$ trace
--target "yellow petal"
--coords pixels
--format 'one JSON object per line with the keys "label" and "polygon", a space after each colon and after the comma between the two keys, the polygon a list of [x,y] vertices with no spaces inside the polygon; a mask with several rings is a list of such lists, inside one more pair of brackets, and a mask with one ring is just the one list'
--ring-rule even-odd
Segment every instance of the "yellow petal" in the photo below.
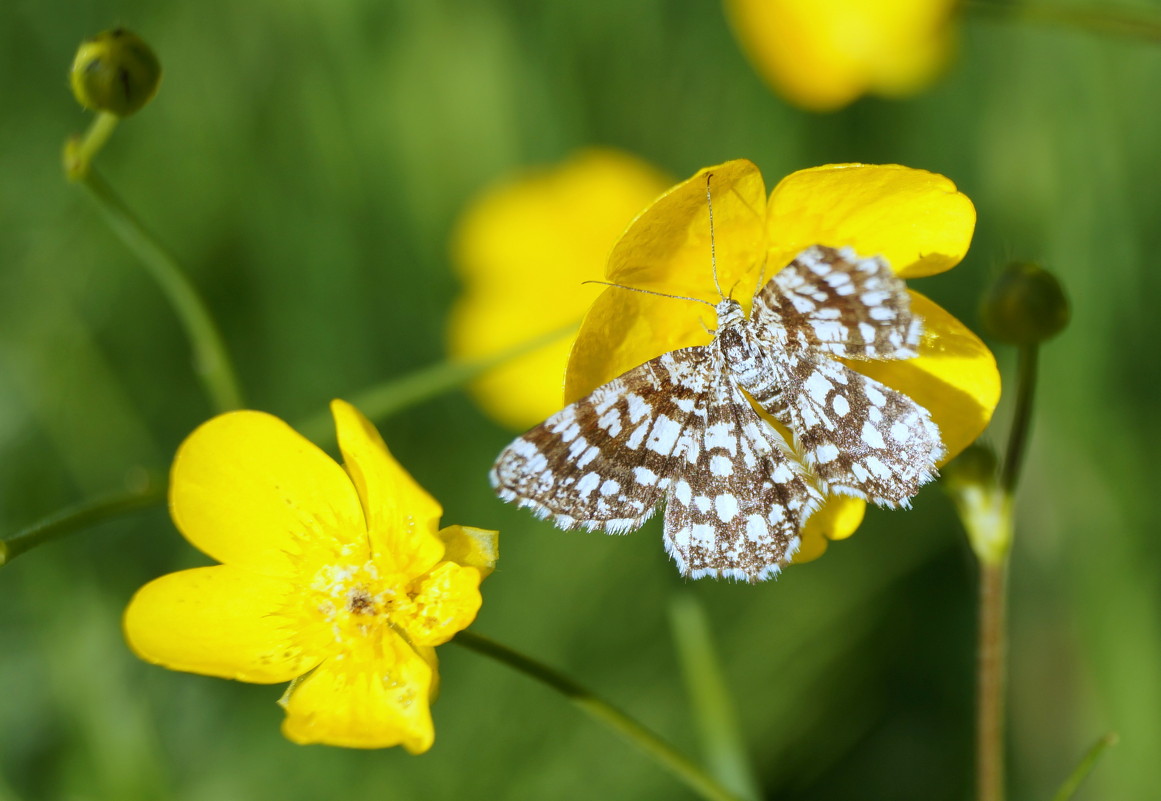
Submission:
{"label": "yellow petal", "polygon": [[852,248],[862,257],[881,255],[902,278],[914,278],[948,270],[962,259],[970,245],[975,223],[975,210],[970,200],[942,175],[896,165],[869,165],[849,164],[825,166],[798,171],[783,179],[771,194],[768,211],[769,261],[772,269],[780,269],[802,250],[814,244]]}
{"label": "yellow petal", "polygon": [[952,19],[956,4],[956,0],[893,0],[865,5],[881,7],[880,26],[881,33],[869,58],[871,90],[878,94],[890,97],[900,97],[913,94],[923,89],[942,72],[953,53],[955,41]]}
{"label": "yellow petal", "polygon": [[713,311],[688,302],[649,296],[609,287],[594,303],[583,323],[571,353],[565,384],[564,403],[571,403],[588,394],[597,387],[659,355],[689,345],[706,344],[711,340],[704,325],[712,325]]}
{"label": "yellow petal", "polygon": [[869,90],[890,95],[906,94],[919,90],[937,75],[949,54],[951,0],[727,0],[726,5],[735,33],[757,71],[785,98],[809,110],[824,111],[840,108]]}
{"label": "yellow petal", "polygon": [[348,403],[335,399],[330,406],[335,419],[338,443],[343,454],[345,466],[363,504],[371,545],[372,557],[377,563],[405,576],[422,575],[442,558],[444,547],[437,534],[442,508],[398,463],[388,450],[378,431],[360,412]]}
{"label": "yellow petal", "polygon": [[[657,168],[629,154],[607,148],[581,150],[555,168],[528,171],[485,192],[466,210],[454,236],[453,258],[465,288],[449,319],[449,347],[457,359],[479,359],[573,323],[579,323],[601,287],[581,282],[602,279],[609,252],[630,221],[672,183]],[[524,429],[561,408],[561,390],[572,337],[566,338],[498,367],[473,384],[472,393],[489,415],[514,429]]]}
{"label": "yellow petal", "polygon": [[827,497],[823,505],[808,521],[806,528],[808,532],[816,531],[821,533],[829,540],[839,540],[849,538],[857,529],[863,520],[866,508],[866,502],[860,499],[841,495],[833,495]]}
{"label": "yellow petal", "polygon": [[943,462],[948,461],[974,441],[988,424],[1000,396],[1000,377],[993,355],[979,338],[954,317],[924,296],[912,290],[912,310],[924,320],[924,331],[917,358],[898,361],[847,361],[850,367],[904,393],[929,410],[939,427],[948,453]]}
{"label": "yellow petal", "polygon": [[431,684],[429,692],[430,703],[434,703],[439,696],[441,677],[438,670],[439,666],[438,658],[436,650],[434,646],[417,645],[413,643],[412,645],[416,653],[424,660],[428,663],[431,668],[432,672]]}
{"label": "yellow petal", "polygon": [[800,548],[795,552],[792,561],[795,565],[811,561],[819,557],[825,552],[829,541],[844,539],[852,535],[862,523],[867,503],[860,499],[839,495],[831,495],[826,498],[821,508],[810,517],[802,530]]}
{"label": "yellow petal", "polygon": [[[715,285],[711,258],[709,217],[706,194],[706,173],[712,173],[711,183],[718,282],[723,292],[750,301],[763,263],[764,184],[757,168],[747,160],[736,160],[702,170],[663,195],[634,221],[613,249],[606,278],[623,286],[700,299],[714,305],[720,298]],[[565,388],[565,402],[572,402],[629,369],[671,350],[710,341],[706,326],[713,327],[716,320],[713,308],[687,300],[652,296],[612,286],[602,293],[584,320],[571,356]]]}
{"label": "yellow petal", "polygon": [[354,748],[379,748],[402,745],[413,753],[421,753],[429,749],[434,739],[429,703],[434,670],[431,665],[397,635],[389,632],[381,642],[325,661],[315,670],[294,684],[283,704],[287,714],[283,724],[283,735],[299,744],[319,743]]}
{"label": "yellow petal", "polygon": [[423,646],[436,646],[448,641],[454,634],[470,625],[478,612],[482,602],[478,587],[482,578],[479,570],[444,561],[433,570],[411,586],[408,594],[413,596],[414,608],[408,616],[398,615],[392,618],[405,628],[412,643]]}
{"label": "yellow petal", "polygon": [[498,556],[498,532],[460,525],[452,525],[440,530],[439,535],[445,546],[444,558],[459,565],[476,568],[480,571],[482,578],[486,578],[494,569]]}
{"label": "yellow petal", "polygon": [[[522,356],[507,361],[491,369],[470,385],[471,395],[488,416],[508,429],[522,431],[542,421],[562,407],[562,390],[565,372],[577,325],[598,289],[587,286],[566,293],[571,298],[586,297],[569,321],[574,324],[573,332],[561,335],[559,339]],[[457,316],[457,325],[461,326],[456,335],[465,341],[474,337],[478,346],[487,347],[488,352],[468,358],[479,358],[496,353],[522,339],[530,339],[543,333],[540,326],[518,330],[523,311],[511,310],[506,324],[496,324],[494,318],[496,307],[481,303]],[[470,351],[468,347],[453,344],[452,353],[458,358]],[[538,302],[527,308],[535,313],[556,304]]]}
{"label": "yellow petal", "polygon": [[171,471],[170,504],[173,521],[192,544],[219,561],[272,575],[293,576],[299,564],[324,562],[345,545],[366,548],[366,529],[357,494],[348,476],[331,458],[276,417],[260,412],[242,411],[218,415],[195,430],[180,447]]}
{"label": "yellow petal", "polygon": [[837,109],[849,103],[868,89],[868,79],[865,67],[855,53],[843,48],[834,39],[833,25],[828,15],[812,8],[810,4],[793,0],[727,0],[726,5],[735,35],[755,69],[778,93],[793,103],[809,110],[822,111]]}
{"label": "yellow petal", "polygon": [[285,682],[317,665],[326,654],[329,634],[298,606],[299,592],[293,582],[226,565],[185,570],[156,579],[137,591],[124,616],[124,630],[129,645],[142,659],[173,669],[256,683]]}

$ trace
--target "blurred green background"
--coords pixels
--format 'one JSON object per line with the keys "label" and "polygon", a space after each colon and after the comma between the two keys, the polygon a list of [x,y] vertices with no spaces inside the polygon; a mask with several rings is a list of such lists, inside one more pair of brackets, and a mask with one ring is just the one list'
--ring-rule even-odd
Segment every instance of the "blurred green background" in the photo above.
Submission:
{"label": "blurred green background", "polygon": [[[584,144],[620,146],[681,177],[732,157],[752,158],[772,184],[794,169],[839,161],[896,162],[947,174],[976,203],[980,218],[972,250],[959,268],[915,286],[977,328],[976,301],[995,269],[1011,258],[1040,260],[1063,279],[1075,306],[1072,326],[1044,349],[1034,436],[1023,482],[1011,582],[1011,797],[1048,799],[1094,739],[1111,730],[1121,735],[1077,798],[1155,798],[1161,773],[1161,544],[1153,514],[1158,436],[1161,252],[1161,45],[991,16],[962,19],[958,59],[935,87],[909,102],[863,100],[836,114],[806,115],[776,98],[744,62],[716,3],[653,0],[544,3],[527,0],[204,0],[197,2],[3,0],[0,22],[0,533],[7,534],[69,504],[164,470],[180,439],[212,413],[191,373],[186,340],[158,290],[58,165],[63,140],[89,123],[68,92],[66,73],[80,39],[120,23],[150,41],[167,69],[158,99],[119,129],[98,162],[103,173],[181,259],[222,325],[253,406],[297,422],[323,411],[326,401],[443,360],[445,317],[458,289],[448,260],[448,236],[459,211],[482,187],[524,165],[554,163]],[[492,498],[485,472],[509,437],[458,391],[382,422],[393,452],[444,505],[446,521],[501,529],[502,558],[475,629],[565,669],[692,753],[698,747],[666,617],[673,593],[690,592],[707,605],[754,762],[770,799],[967,799],[972,791],[974,564],[949,502],[936,486],[923,490],[910,514],[872,510],[860,532],[819,559],[760,586],[681,581],[662,552],[657,522],[627,538],[559,532]],[[438,742],[426,756],[293,746],[278,735],[280,690],[170,672],[138,662],[121,642],[119,614],[135,589],[158,574],[203,562],[156,507],[48,545],[0,569],[0,799],[557,799],[693,797],[647,759],[539,685],[453,645],[442,649],[443,693],[434,708]],[[1011,406],[1007,397],[987,438],[1001,443]],[[1006,378],[1013,376],[1011,350],[995,347]]]}

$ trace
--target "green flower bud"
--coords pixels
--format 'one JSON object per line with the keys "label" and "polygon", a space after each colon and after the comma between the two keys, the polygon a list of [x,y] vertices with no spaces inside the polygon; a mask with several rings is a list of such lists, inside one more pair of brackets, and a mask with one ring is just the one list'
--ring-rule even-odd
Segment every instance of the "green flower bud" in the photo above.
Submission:
{"label": "green flower bud", "polygon": [[1022,345],[1034,344],[1050,339],[1066,327],[1070,318],[1069,303],[1059,282],[1052,274],[1036,264],[1027,262],[1016,262],[1008,265],[986,293],[981,306],[981,315],[985,328],[996,338],[1009,344]]}
{"label": "green flower bud", "polygon": [[108,112],[120,117],[131,115],[142,108],[155,95],[161,76],[161,66],[152,49],[137,35],[123,28],[117,28],[99,34],[83,42],[78,49],[70,75],[70,82],[75,97],[82,106],[94,110]]}
{"label": "green flower bud", "polygon": [[1011,545],[1013,531],[1011,495],[1001,488],[997,480],[997,457],[991,449],[974,444],[942,470],[941,482],[951,498],[966,531],[971,547],[982,562],[993,565],[1002,563]]}

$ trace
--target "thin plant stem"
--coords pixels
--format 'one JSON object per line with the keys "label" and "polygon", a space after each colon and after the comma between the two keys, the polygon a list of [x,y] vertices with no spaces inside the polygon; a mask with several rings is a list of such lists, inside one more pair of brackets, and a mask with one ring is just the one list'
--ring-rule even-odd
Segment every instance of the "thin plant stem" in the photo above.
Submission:
{"label": "thin plant stem", "polygon": [[1020,18],[1035,22],[1043,22],[1075,28],[1086,31],[1156,42],[1161,42],[1161,18],[1154,14],[1126,9],[1115,9],[1104,7],[1081,7],[1066,5],[1030,2],[1000,2],[996,0],[966,0],[961,5],[966,12],[995,16]]}
{"label": "thin plant stem", "polygon": [[93,525],[113,519],[134,510],[161,504],[166,496],[166,487],[152,486],[142,490],[113,494],[85,502],[57,512],[8,538],[0,541],[0,565],[6,564],[24,552],[52,540]]}
{"label": "thin plant stem", "polygon": [[[372,416],[383,419],[413,404],[451,390],[498,364],[539,347],[574,330],[577,326],[572,325],[528,341],[487,359],[465,364],[447,363],[427,368],[392,382],[366,390],[354,396]],[[27,550],[42,543],[143,507],[164,501],[167,489],[163,486],[138,491],[116,494],[86,501],[56,513],[0,542],[0,566]],[[296,428],[302,433],[311,432],[309,438],[321,443],[328,435],[333,439],[333,426],[329,415],[321,415]]]}
{"label": "thin plant stem", "polygon": [[[362,390],[346,399],[371,420],[382,420],[417,404],[460,387],[496,366],[533,351],[574,332],[579,324],[573,323],[523,342],[490,356],[470,362],[447,361],[424,368],[400,378],[395,378]],[[333,422],[329,413],[324,411],[295,426],[296,430],[314,442],[321,444],[334,442]]]}
{"label": "thin plant stem", "polygon": [[472,632],[461,632],[451,641],[475,652],[493,659],[559,692],[593,718],[608,726],[653,759],[701,797],[710,801],[745,801],[716,782],[708,773],[640,723],[616,707],[597,696],[567,676],[506,646]]}
{"label": "thin plant stem", "polygon": [[1118,735],[1113,731],[1101,737],[1089,750],[1073,772],[1064,783],[1053,798],[1053,801],[1069,801],[1108,747],[1115,745],[1118,741]]}
{"label": "thin plant stem", "polygon": [[1009,496],[1014,493],[1018,480],[1031,430],[1032,418],[1032,407],[1035,394],[1039,349],[1038,344],[1028,344],[1019,346],[1017,373],[1017,394],[1015,411],[1000,479],[1000,489]]}
{"label": "thin plant stem", "polygon": [[1008,560],[1006,554],[996,562],[980,561],[978,653],[977,658],[977,801],[1002,801],[1004,797],[1004,779],[1006,659],[1006,589]]}
{"label": "thin plant stem", "polygon": [[1018,354],[1016,405],[1004,461],[997,485],[984,495],[990,502],[969,520],[964,520],[970,529],[976,528],[974,540],[988,541],[989,548],[975,548],[979,559],[979,623],[977,669],[977,801],[1003,801],[1005,792],[1006,700],[1006,664],[1008,645],[1007,622],[1007,585],[1009,556],[1014,527],[1012,516],[1012,503],[1031,429],[1033,405],[1037,380],[1038,344],[1021,344]]}
{"label": "thin plant stem", "polygon": [[687,591],[674,596],[670,605],[670,621],[687,689],[709,771],[724,785],[747,801],[759,801],[761,793],[740,732],[736,715],[703,605],[695,596]]}
{"label": "thin plant stem", "polygon": [[103,111],[97,113],[89,127],[83,135],[70,138],[66,143],[64,157],[64,167],[67,178],[72,181],[83,180],[88,174],[92,160],[108,141],[120,120],[118,116],[109,112]]}
{"label": "thin plant stem", "polygon": [[221,334],[192,283],[188,280],[177,261],[92,168],[80,180],[103,211],[110,227],[137,256],[155,279],[177,314],[193,349],[194,371],[203,385],[215,411],[220,412],[241,408],[243,404],[240,388]]}

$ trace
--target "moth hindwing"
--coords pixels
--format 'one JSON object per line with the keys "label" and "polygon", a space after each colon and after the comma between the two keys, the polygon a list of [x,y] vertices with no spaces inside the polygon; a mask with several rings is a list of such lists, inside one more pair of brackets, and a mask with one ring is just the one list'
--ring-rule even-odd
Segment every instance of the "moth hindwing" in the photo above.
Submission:
{"label": "moth hindwing", "polygon": [[[671,351],[626,372],[519,437],[500,454],[490,474],[498,495],[562,526],[622,533],[638,528],[666,501],[664,544],[684,575],[759,580],[775,575],[797,549],[802,528],[828,492],[849,495],[886,505],[905,504],[934,474],[945,449],[929,412],[910,398],[842,364],[838,359],[908,359],[917,355],[922,322],[912,314],[906,288],[881,258],[858,258],[852,250],[814,246],[802,252],[757,293],[749,320],[738,302],[727,297],[716,304],[717,326],[710,344]],[[755,410],[754,403],[792,432],[790,444]]]}

